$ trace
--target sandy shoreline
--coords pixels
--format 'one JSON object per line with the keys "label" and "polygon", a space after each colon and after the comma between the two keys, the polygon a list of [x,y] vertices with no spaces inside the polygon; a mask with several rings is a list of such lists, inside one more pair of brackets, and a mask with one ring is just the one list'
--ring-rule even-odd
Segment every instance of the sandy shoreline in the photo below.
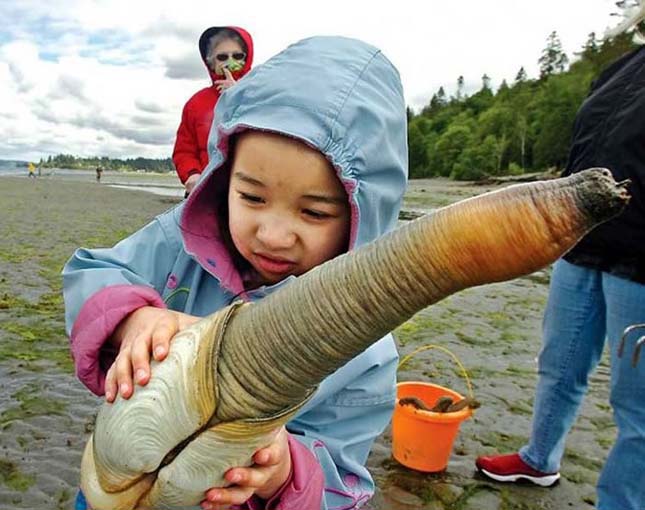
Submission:
{"label": "sandy shoreline", "polygon": [[[79,181],[53,177],[33,180],[11,177],[0,177],[0,447],[0,509],[31,508],[70,509],[78,483],[80,456],[100,402],[74,378],[65,336],[59,272],[66,260],[77,246],[110,246],[177,202],[176,198],[98,185],[89,178]],[[590,393],[567,444],[561,483],[551,490],[524,486],[509,487],[487,482],[474,473],[475,456],[500,450],[508,453],[522,444],[528,435],[536,372],[535,358],[540,348],[540,328],[549,275],[548,270],[515,281],[465,291],[423,311],[396,331],[403,355],[427,343],[440,344],[455,353],[469,369],[477,398],[484,404],[471,421],[463,422],[447,472],[433,476],[405,470],[390,458],[390,430],[378,440],[368,462],[378,484],[377,497],[366,507],[375,510],[424,509],[430,510],[471,509],[590,509],[595,498],[594,485],[615,433],[608,404],[608,367],[605,360],[592,379]],[[402,380],[426,380],[465,392],[465,385],[453,362],[432,350],[421,355],[399,374]],[[409,208],[430,209],[486,190],[438,180],[414,182],[405,202]]]}

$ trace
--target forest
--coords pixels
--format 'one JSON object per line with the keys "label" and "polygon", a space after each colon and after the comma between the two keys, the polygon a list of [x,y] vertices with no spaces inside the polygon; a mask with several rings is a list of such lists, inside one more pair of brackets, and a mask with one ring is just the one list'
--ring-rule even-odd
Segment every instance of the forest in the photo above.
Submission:
{"label": "forest", "polygon": [[37,166],[44,168],[88,169],[94,169],[99,166],[104,170],[131,171],[162,172],[166,172],[175,171],[171,158],[160,159],[146,158],[140,157],[134,158],[120,159],[105,157],[87,157],[83,158],[65,154],[59,154],[45,159],[41,159]]}
{"label": "forest", "polygon": [[491,87],[491,78],[484,74],[481,89],[469,96],[463,93],[464,78],[459,76],[454,96],[448,98],[442,86],[428,103],[417,115],[408,108],[408,133],[410,178],[447,177],[457,180],[478,180],[492,176],[509,175],[548,170],[557,171],[566,165],[570,138],[576,112],[588,93],[592,82],[608,64],[635,47],[630,35],[624,34],[611,40],[601,41],[592,32],[578,53],[571,59],[566,55],[556,32],[552,32],[538,60],[540,73],[538,78],[529,80],[523,67],[519,69],[513,83],[502,82],[495,92]]}

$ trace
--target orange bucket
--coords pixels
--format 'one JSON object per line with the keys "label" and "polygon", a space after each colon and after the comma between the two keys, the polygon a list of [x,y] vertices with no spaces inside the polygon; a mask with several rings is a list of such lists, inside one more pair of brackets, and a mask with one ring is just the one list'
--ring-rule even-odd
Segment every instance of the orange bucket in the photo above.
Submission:
{"label": "orange bucket", "polygon": [[[469,407],[456,412],[444,413],[434,412],[418,409],[411,405],[399,405],[399,399],[407,397],[416,397],[425,403],[427,407],[432,407],[441,396],[451,397],[455,402],[462,399],[462,395],[457,392],[441,386],[424,382],[398,382],[397,387],[397,397],[392,422],[392,452],[395,459],[404,466],[423,472],[438,472],[446,469],[461,422],[471,417],[473,412]],[[413,355],[422,350],[433,348],[446,349],[435,346],[425,346],[402,360],[399,368]],[[472,397],[472,389],[466,372],[460,362],[455,358],[462,369]]]}

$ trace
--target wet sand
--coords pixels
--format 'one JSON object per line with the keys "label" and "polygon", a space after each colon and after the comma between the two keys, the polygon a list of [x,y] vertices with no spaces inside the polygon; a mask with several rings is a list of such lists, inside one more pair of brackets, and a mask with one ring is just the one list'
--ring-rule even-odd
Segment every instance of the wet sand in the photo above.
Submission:
{"label": "wet sand", "polygon": [[[92,182],[88,175],[80,181],[54,176],[32,179],[0,176],[0,424],[0,509],[31,508],[70,509],[78,484],[80,457],[100,401],[75,379],[64,332],[60,269],[77,246],[108,247],[177,202],[176,198],[108,186]],[[609,372],[606,357],[592,379],[590,392],[568,441],[560,484],[549,490],[526,485],[510,486],[488,482],[474,472],[475,456],[499,451],[510,452],[522,445],[528,436],[536,377],[536,357],[540,347],[541,317],[546,299],[549,269],[514,281],[466,290],[423,311],[396,331],[402,356],[427,343],[446,347],[459,357],[469,371],[476,398],[483,403],[473,419],[463,422],[446,472],[428,475],[405,469],[391,458],[391,433],[389,429],[379,439],[367,461],[378,485],[376,497],[365,507],[374,510],[424,509],[428,510],[591,509],[595,500],[594,484],[615,434],[608,402]],[[466,386],[459,370],[447,355],[434,350],[421,353],[400,372],[400,379],[429,381],[466,394]],[[414,181],[406,198],[406,208],[423,212],[490,189],[440,180]],[[158,180],[171,183],[172,175]]]}

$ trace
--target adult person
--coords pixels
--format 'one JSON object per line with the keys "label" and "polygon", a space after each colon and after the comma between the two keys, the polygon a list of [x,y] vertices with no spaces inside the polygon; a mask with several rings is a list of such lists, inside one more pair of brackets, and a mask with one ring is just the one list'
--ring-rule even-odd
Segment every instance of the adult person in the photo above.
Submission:
{"label": "adult person", "polygon": [[616,180],[630,179],[631,203],[620,216],[593,230],[554,266],[543,324],[543,348],[539,357],[539,377],[534,404],[532,432],[528,443],[515,454],[480,457],[475,464],[482,473],[496,481],[513,482],[524,479],[542,486],[550,486],[557,481],[566,438],[588,387],[588,376],[598,363],[607,338],[609,344],[611,367],[610,401],[618,431],[616,440],[602,469],[597,487],[597,510],[643,510],[645,506],[645,398],[645,362],[631,367],[631,353],[640,334],[635,331],[626,338],[626,355],[619,356],[618,350],[622,334],[627,326],[645,322],[645,122],[645,46],[641,46],[610,65],[593,84],[590,93],[577,114],[570,153],[565,175],[596,166],[609,168]]}
{"label": "adult person", "polygon": [[238,27],[210,27],[203,32],[199,40],[199,51],[211,79],[211,85],[200,90],[191,97],[184,106],[180,125],[177,132],[172,159],[179,178],[185,188],[186,196],[192,191],[208,161],[207,143],[215,106],[222,92],[231,87],[250,70],[253,58],[253,44],[251,36],[246,30]]}

